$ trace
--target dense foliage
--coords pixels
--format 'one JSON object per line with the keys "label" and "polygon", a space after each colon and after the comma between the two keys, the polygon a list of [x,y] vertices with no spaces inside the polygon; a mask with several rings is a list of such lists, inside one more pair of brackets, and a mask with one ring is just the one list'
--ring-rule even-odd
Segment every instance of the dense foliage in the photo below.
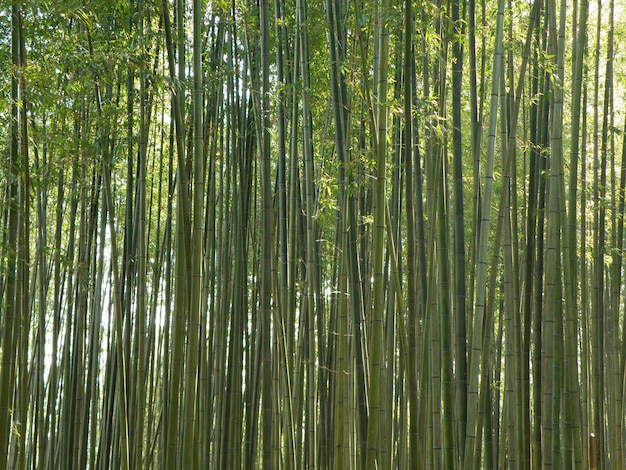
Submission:
{"label": "dense foliage", "polygon": [[0,469],[143,468],[381,468],[623,468],[625,459],[626,326],[624,276],[624,212],[626,208],[626,154],[623,103],[626,96],[620,3],[580,0],[510,2],[505,0],[367,1],[245,0],[11,1],[0,12],[0,218]]}

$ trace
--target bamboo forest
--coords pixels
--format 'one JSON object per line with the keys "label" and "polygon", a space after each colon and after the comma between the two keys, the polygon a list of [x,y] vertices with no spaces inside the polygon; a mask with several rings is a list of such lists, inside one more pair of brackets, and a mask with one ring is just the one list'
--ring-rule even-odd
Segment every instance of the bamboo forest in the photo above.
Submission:
{"label": "bamboo forest", "polygon": [[340,469],[625,469],[626,459],[626,51],[626,0],[3,0],[0,25],[0,470],[9,469]]}

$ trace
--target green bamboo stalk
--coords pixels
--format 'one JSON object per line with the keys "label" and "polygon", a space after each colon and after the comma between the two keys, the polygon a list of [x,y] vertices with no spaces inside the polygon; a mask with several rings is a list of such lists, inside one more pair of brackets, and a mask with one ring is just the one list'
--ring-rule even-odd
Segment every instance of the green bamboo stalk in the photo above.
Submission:
{"label": "green bamboo stalk", "polygon": [[14,411],[16,418],[14,422],[17,429],[17,439],[18,447],[16,468],[25,469],[27,453],[27,425],[29,420],[28,405],[30,382],[28,369],[29,345],[31,323],[30,284],[30,251],[29,247],[30,239],[30,178],[28,116],[29,103],[24,74],[20,71],[27,68],[25,45],[24,40],[23,15],[18,11],[19,58],[18,81],[20,107],[19,111],[20,139],[20,155],[19,188],[20,218],[18,228],[18,255],[16,299],[20,307],[19,315],[20,321],[18,328],[21,335],[18,350],[19,365],[18,366],[17,399]]}
{"label": "green bamboo stalk", "polygon": [[467,344],[466,321],[467,310],[466,303],[466,274],[465,261],[466,257],[465,240],[463,173],[462,120],[462,107],[461,103],[463,79],[463,57],[464,27],[461,21],[460,2],[456,0],[452,2],[451,18],[454,24],[452,51],[453,58],[452,85],[452,109],[454,177],[454,290],[455,296],[454,307],[455,329],[456,334],[454,355],[455,371],[455,413],[457,422],[456,439],[458,454],[458,462],[464,462],[464,453],[467,416]]}
{"label": "green bamboo stalk", "polygon": [[307,5],[305,0],[297,0],[296,5],[296,22],[299,30],[300,62],[300,71],[302,79],[302,130],[304,166],[304,199],[306,230],[306,295],[306,323],[306,352],[308,363],[306,374],[307,380],[307,390],[305,422],[306,422],[306,465],[310,468],[317,468],[317,454],[315,445],[318,441],[316,425],[318,410],[316,404],[318,387],[313,359],[316,355],[315,340],[316,327],[314,322],[316,310],[315,296],[318,291],[318,269],[316,253],[317,228],[314,220],[316,212],[314,178],[312,121],[310,101],[311,86],[309,64],[310,59],[307,22]]}
{"label": "green bamboo stalk", "polygon": [[[412,76],[414,59],[412,42],[414,22],[411,0],[407,0],[405,4],[404,71],[404,149],[406,226],[407,240],[406,244],[407,306],[407,329],[409,357],[414,358],[418,357],[418,339],[420,335],[419,328],[417,272],[415,246],[415,224],[413,159],[413,117],[412,113],[413,93],[413,80]],[[419,450],[418,409],[418,390],[417,361],[409,360],[406,365],[409,402],[409,436],[408,463],[411,468],[417,468],[420,461]]]}
{"label": "green bamboo stalk", "polygon": [[135,357],[136,375],[134,379],[134,402],[132,406],[134,410],[134,423],[132,460],[134,468],[143,468],[144,462],[145,407],[146,397],[146,328],[147,306],[146,296],[147,284],[147,255],[146,190],[147,154],[149,119],[147,88],[147,65],[145,37],[145,1],[140,0],[137,7],[139,34],[139,52],[141,56],[139,84],[139,104],[140,110],[138,162],[136,213],[137,217],[136,237],[137,243],[137,304],[135,318]]}
{"label": "green bamboo stalk", "polygon": [[187,309],[188,295],[186,277],[191,243],[189,238],[191,219],[188,185],[189,181],[187,174],[185,156],[185,131],[183,121],[184,111],[184,83],[185,77],[184,52],[184,13],[183,2],[179,0],[176,4],[178,59],[178,74],[175,68],[173,37],[169,20],[168,3],[164,0],[162,7],[162,14],[164,21],[168,54],[168,66],[171,77],[178,79],[177,86],[173,91],[173,102],[172,106],[176,124],[177,170],[177,218],[175,239],[176,261],[174,311],[174,318],[172,334],[172,351],[170,387],[168,408],[167,433],[166,468],[171,469],[176,467],[178,459],[179,411],[182,399],[183,348],[184,330],[184,313]]}
{"label": "green bamboo stalk", "polygon": [[193,222],[191,238],[191,250],[188,254],[191,259],[191,283],[187,337],[187,357],[185,383],[185,418],[183,430],[183,468],[193,468],[197,457],[198,450],[195,446],[196,441],[198,372],[199,356],[201,295],[203,274],[202,270],[204,241],[204,197],[205,189],[203,103],[203,77],[201,44],[202,24],[204,13],[199,0],[193,1],[193,111],[192,115],[193,131]]}
{"label": "green bamboo stalk", "polygon": [[[9,249],[5,278],[4,311],[2,353],[2,361],[0,365],[1,380],[0,395],[0,468],[6,468],[7,464],[11,424],[11,412],[15,381],[15,366],[19,331],[17,331],[17,302],[15,296],[16,271],[18,262],[16,249],[18,237],[18,187],[17,176],[9,186],[8,207],[8,232],[7,241]],[[9,174],[17,175],[19,166],[18,88],[18,78],[14,73],[11,79],[11,105]],[[19,65],[19,39],[18,24],[20,11],[18,3],[13,2],[11,12],[11,63],[17,69]]]}
{"label": "green bamboo stalk", "polygon": [[[331,86],[333,115],[335,126],[335,147],[338,164],[338,205],[340,209],[337,218],[337,250],[339,254],[335,265],[339,270],[338,277],[337,326],[335,362],[333,369],[337,371],[334,409],[335,431],[333,447],[334,453],[334,466],[344,469],[350,458],[351,447],[348,432],[348,397],[350,392],[345,376],[349,369],[347,361],[348,349],[346,338],[349,330],[347,311],[349,307],[348,277],[349,263],[354,264],[353,253],[349,246],[350,226],[346,175],[347,157],[347,137],[348,128],[346,77],[344,72],[346,37],[340,18],[343,16],[345,7],[341,2],[328,0],[326,6],[328,26]],[[358,302],[358,291],[354,303]]]}
{"label": "green bamboo stalk", "polygon": [[271,409],[272,393],[270,349],[270,337],[272,292],[271,275],[273,212],[272,214],[271,166],[270,111],[269,36],[270,32],[269,23],[269,0],[263,0],[260,11],[261,29],[262,92],[261,109],[261,116],[263,127],[263,134],[259,137],[261,141],[261,222],[262,226],[261,235],[262,239],[261,250],[261,268],[260,272],[261,280],[260,302],[261,330],[260,334],[262,362],[264,370],[262,374],[262,402],[263,468],[270,468],[273,443],[271,429]]}
{"label": "green bamboo stalk", "polygon": [[605,207],[601,198],[601,191],[605,185],[605,166],[606,160],[605,155],[600,155],[601,146],[599,140],[600,129],[599,122],[600,57],[600,49],[602,38],[601,30],[602,20],[602,2],[598,2],[594,72],[593,111],[593,186],[594,214],[593,225],[594,235],[593,239],[592,318],[591,326],[592,336],[592,374],[593,432],[596,438],[595,458],[599,468],[604,468],[606,464],[605,447],[605,383],[603,367],[603,358],[605,353],[604,340],[604,272],[603,259],[605,239]]}
{"label": "green bamboo stalk", "polygon": [[284,432],[287,445],[285,466],[289,470],[296,468],[292,383],[293,379],[293,369],[289,344],[290,340],[288,333],[293,313],[290,308],[289,291],[288,217],[287,200],[288,193],[286,180],[287,176],[286,159],[287,124],[286,107],[288,96],[285,89],[286,81],[290,79],[289,69],[285,70],[286,55],[289,49],[286,27],[283,21],[285,6],[283,0],[275,0],[275,10],[276,34],[278,38],[276,49],[277,80],[280,87],[279,94],[277,116],[278,148],[277,181],[278,209],[278,261],[275,268],[279,271],[278,307],[276,310],[279,340],[279,344],[282,360],[280,365],[282,373],[282,399],[287,409],[284,414]]}
{"label": "green bamboo stalk", "polygon": [[[582,410],[581,423],[583,440],[582,447],[583,462],[590,462],[589,438],[590,434],[590,420],[592,416],[590,408],[590,382],[589,378],[590,364],[590,355],[589,351],[590,341],[589,334],[590,330],[589,323],[588,263],[586,250],[583,249],[580,258],[580,285],[581,309],[580,313],[581,339],[580,357],[581,365],[581,404]],[[586,158],[587,128],[587,113],[583,113],[582,118],[581,155],[581,186],[586,188],[587,180],[587,162]],[[580,198],[581,211],[580,220],[581,233],[580,242],[581,247],[587,247],[587,194],[582,190]],[[587,84],[583,88],[583,109],[586,109],[588,99]]]}
{"label": "green bamboo stalk", "polygon": [[378,100],[373,128],[376,132],[374,142],[374,152],[376,164],[376,178],[374,182],[373,248],[372,261],[374,284],[373,289],[371,349],[370,366],[369,407],[366,462],[368,470],[376,468],[378,463],[384,466],[385,462],[379,452],[385,445],[389,430],[385,428],[384,416],[380,411],[383,405],[381,397],[381,389],[384,383],[385,365],[383,342],[384,283],[383,268],[384,236],[385,221],[384,216],[385,205],[387,137],[387,96],[388,46],[389,34],[387,22],[389,2],[384,1],[376,3],[380,7],[381,27],[378,49],[380,53],[380,61],[375,69],[378,75],[375,79]]}
{"label": "green bamboo stalk", "polygon": [[[31,466],[35,463],[41,468],[45,468],[45,457],[48,440],[46,436],[46,427],[45,400],[46,394],[44,378],[45,368],[46,325],[50,318],[46,316],[47,296],[49,288],[50,274],[48,270],[47,244],[48,202],[47,197],[49,189],[49,178],[51,166],[48,160],[48,149],[44,146],[42,154],[35,147],[35,169],[41,176],[42,181],[36,191],[36,211],[37,241],[36,256],[37,296],[38,307],[37,311],[36,364],[36,382],[34,392],[36,403],[34,407],[34,420],[36,424],[32,426],[33,432],[31,436],[33,443],[31,449]],[[42,132],[46,134],[47,120],[43,115]]]}
{"label": "green bamboo stalk", "polygon": [[482,350],[482,337],[485,308],[488,233],[490,222],[490,215],[491,197],[493,185],[493,174],[495,151],[495,130],[497,118],[499,81],[502,69],[502,44],[504,13],[504,2],[500,0],[498,6],[493,72],[492,90],[490,103],[487,159],[485,171],[485,183],[482,200],[480,227],[478,236],[476,294],[472,332],[468,392],[468,421],[465,452],[465,466],[473,469],[480,450],[475,447],[478,435],[477,409],[478,403],[478,380]]}

